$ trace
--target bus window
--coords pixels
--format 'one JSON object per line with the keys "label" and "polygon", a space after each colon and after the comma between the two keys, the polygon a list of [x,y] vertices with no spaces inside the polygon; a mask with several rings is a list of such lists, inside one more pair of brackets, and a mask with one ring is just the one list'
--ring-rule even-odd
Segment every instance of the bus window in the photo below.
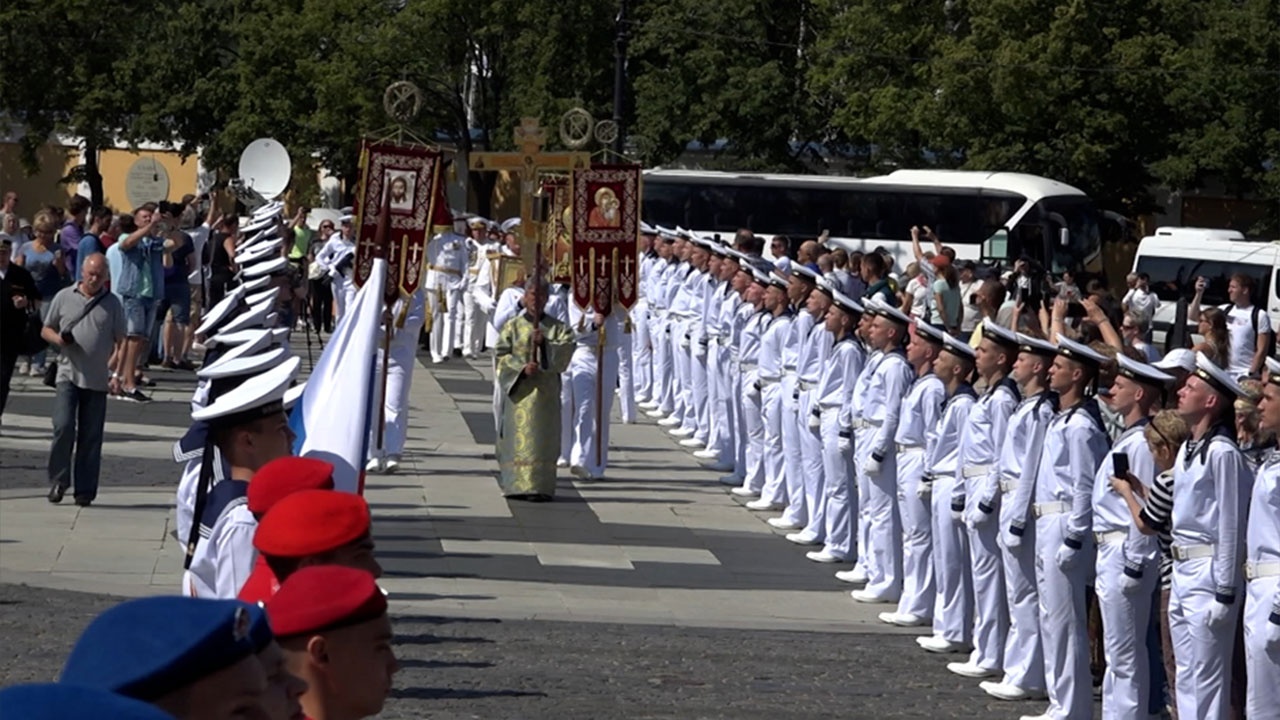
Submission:
{"label": "bus window", "polygon": [[1272,286],[1271,268],[1264,265],[1255,265],[1172,257],[1147,255],[1139,257],[1136,272],[1146,272],[1150,278],[1150,286],[1161,301],[1174,303],[1181,298],[1190,299],[1194,294],[1196,278],[1203,276],[1210,282],[1201,300],[1205,306],[1220,306],[1230,302],[1227,292],[1230,276],[1237,272],[1244,272],[1254,277],[1257,284],[1254,302],[1262,305],[1260,301],[1270,295]]}

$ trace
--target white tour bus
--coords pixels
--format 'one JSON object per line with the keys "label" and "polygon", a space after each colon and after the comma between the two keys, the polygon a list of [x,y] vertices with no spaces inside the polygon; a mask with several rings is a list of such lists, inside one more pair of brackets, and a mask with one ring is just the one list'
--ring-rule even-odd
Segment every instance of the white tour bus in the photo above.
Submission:
{"label": "white tour bus", "polygon": [[796,241],[814,239],[826,229],[833,243],[848,250],[866,252],[882,246],[894,254],[897,269],[912,259],[909,228],[914,225],[929,226],[963,259],[1011,262],[1025,255],[1038,261],[1051,272],[1101,270],[1099,214],[1093,201],[1080,190],[1056,181],[1026,174],[939,170],[900,170],[884,176],[865,178],[808,175],[752,174],[656,169],[644,171],[643,210],[646,221],[672,227],[679,225],[699,233],[727,237],[744,227],[767,239],[780,233]]}

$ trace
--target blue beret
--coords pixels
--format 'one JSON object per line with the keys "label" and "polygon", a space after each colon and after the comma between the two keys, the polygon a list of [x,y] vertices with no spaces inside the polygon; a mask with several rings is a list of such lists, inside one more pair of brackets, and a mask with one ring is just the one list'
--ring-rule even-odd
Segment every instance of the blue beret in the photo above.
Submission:
{"label": "blue beret", "polygon": [[60,682],[106,690],[142,700],[153,700],[227,667],[261,650],[272,638],[269,628],[254,629],[259,624],[266,625],[264,612],[261,608],[236,600],[217,600],[167,596],[131,600],[109,609],[93,620],[74,646],[63,669]]}
{"label": "blue beret", "polygon": [[47,683],[14,686],[0,690],[0,705],[6,717],[21,718],[25,720],[79,720],[90,717],[102,720],[172,720],[171,716],[152,705],[103,690],[59,684]]}

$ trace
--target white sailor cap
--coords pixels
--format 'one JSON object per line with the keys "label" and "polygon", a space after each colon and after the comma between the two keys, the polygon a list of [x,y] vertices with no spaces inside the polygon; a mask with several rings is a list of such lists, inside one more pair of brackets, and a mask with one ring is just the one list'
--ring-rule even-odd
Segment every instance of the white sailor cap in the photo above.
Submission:
{"label": "white sailor cap", "polygon": [[232,289],[206,313],[200,325],[195,331],[197,335],[206,335],[230,317],[243,300],[247,293],[245,287],[241,286]]}
{"label": "white sailor cap", "polygon": [[1216,390],[1221,394],[1235,398],[1248,398],[1249,394],[1226,370],[1218,366],[1213,362],[1202,352],[1196,352],[1196,367],[1192,374],[1198,377]]}
{"label": "white sailor cap", "polygon": [[253,292],[262,290],[270,284],[271,280],[270,276],[264,276],[243,281],[238,287],[246,292]]}
{"label": "white sailor cap", "polygon": [[251,306],[239,315],[226,322],[222,329],[223,333],[229,333],[252,328],[267,327],[267,317],[271,312],[275,304],[274,300],[262,301],[259,305]]}
{"label": "white sailor cap", "polygon": [[254,292],[246,296],[245,301],[252,306],[256,305],[269,298],[273,300],[276,299],[281,289],[279,286],[273,286],[260,291]]}
{"label": "white sailor cap", "polygon": [[771,284],[770,273],[764,271],[754,266],[748,267],[744,266],[741,272],[746,272],[751,275],[753,282],[766,287]]}
{"label": "white sailor cap", "polygon": [[[205,348],[212,349],[223,347],[230,347],[234,349],[240,346],[249,346],[248,353],[252,354],[273,343],[272,331],[261,327],[231,332],[220,332],[205,340]],[[225,353],[219,359],[226,357]]]}
{"label": "white sailor cap", "polygon": [[278,218],[274,215],[267,215],[269,216],[251,217],[246,221],[241,223],[240,231],[246,235],[256,232],[274,225],[278,222]]}
{"label": "white sailor cap", "polygon": [[904,313],[899,309],[890,305],[877,295],[872,297],[867,301],[866,306],[876,314],[898,323],[906,327],[912,323],[912,318]]}
{"label": "white sailor cap", "polygon": [[282,399],[282,404],[285,410],[289,410],[298,402],[305,391],[307,384],[307,380],[294,385],[286,390]]}
{"label": "white sailor cap", "polygon": [[1011,348],[1019,348],[1020,344],[1017,334],[1013,331],[1000,325],[990,318],[984,318],[982,325],[982,337]]}
{"label": "white sailor cap", "polygon": [[943,335],[943,350],[963,359],[972,363],[976,358],[976,353],[973,347],[966,343],[961,341],[950,335]]}
{"label": "white sailor cap", "polygon": [[1267,371],[1268,383],[1280,385],[1280,360],[1268,356],[1265,360],[1265,367]]}
{"label": "white sailor cap", "polygon": [[738,263],[743,269],[749,266],[751,259],[748,255],[726,245],[723,248],[723,256]]}
{"label": "white sailor cap", "polygon": [[1022,333],[1017,333],[1018,349],[1020,353],[1028,353],[1050,358],[1057,355],[1057,346],[1045,340],[1033,337]]}
{"label": "white sailor cap", "polygon": [[768,273],[768,277],[769,283],[773,286],[778,287],[784,290],[788,289],[789,283],[787,277],[776,271]]}
{"label": "white sailor cap", "polygon": [[500,228],[503,233],[514,233],[515,229],[519,227],[521,223],[521,219],[517,217],[505,219],[501,224]]}
{"label": "white sailor cap", "polygon": [[470,227],[488,227],[490,223],[487,219],[477,215],[470,217],[467,221],[467,225]]}
{"label": "white sailor cap", "polygon": [[816,284],[820,277],[816,271],[803,264],[794,262],[790,264],[791,277],[796,277]]}
{"label": "white sailor cap", "polygon": [[251,247],[237,249],[235,255],[235,260],[238,265],[242,266],[252,264],[258,260],[272,256],[274,254],[279,255],[281,248],[281,241],[277,239],[269,241],[256,243]]}
{"label": "white sailor cap", "polygon": [[678,225],[677,226],[674,231],[675,235],[680,238],[688,240],[693,240],[695,236],[692,232]]}
{"label": "white sailor cap", "polygon": [[931,325],[925,322],[915,322],[914,326],[917,336],[923,339],[934,343],[945,348],[946,344],[946,333]]}
{"label": "white sailor cap", "polygon": [[1116,358],[1118,366],[1117,373],[1131,380],[1160,388],[1173,381],[1173,377],[1148,364],[1133,360],[1121,353]]}
{"label": "white sailor cap", "polygon": [[833,287],[830,292],[834,304],[838,307],[847,312],[855,314],[862,314],[865,310],[864,306],[854,298],[841,292]]}
{"label": "white sailor cap", "polygon": [[815,290],[823,292],[833,299],[837,290],[834,283],[827,277],[819,275],[815,282]]}
{"label": "white sailor cap", "polygon": [[1194,372],[1196,365],[1195,353],[1188,349],[1184,348],[1176,348],[1171,350],[1160,360],[1152,364],[1153,367],[1163,371],[1180,370],[1187,373]]}
{"label": "white sailor cap", "polygon": [[301,358],[295,356],[260,374],[252,377],[219,397],[206,406],[193,412],[191,416],[193,421],[202,421],[219,426],[237,426],[284,411],[283,398],[300,370]]}
{"label": "white sailor cap", "polygon": [[354,214],[348,209],[344,209],[343,213],[339,219],[340,224],[351,224],[354,220]]}
{"label": "white sailor cap", "polygon": [[679,239],[675,231],[669,228],[662,226],[655,226],[659,236],[665,240],[672,241]]}
{"label": "white sailor cap", "polygon": [[1088,346],[1064,336],[1059,336],[1057,354],[1074,361],[1100,368],[1109,359]]}
{"label": "white sailor cap", "polygon": [[284,210],[284,203],[278,200],[274,200],[267,203],[252,213],[251,217],[256,219],[271,216],[273,217],[282,214]]}
{"label": "white sailor cap", "polygon": [[242,277],[249,279],[261,277],[274,273],[283,271],[287,265],[287,260],[283,257],[275,257],[274,259],[257,262],[242,268],[241,273]]}
{"label": "white sailor cap", "polygon": [[658,233],[657,229],[653,226],[646,222],[642,221],[640,223],[640,230],[641,234],[648,235],[657,235]]}
{"label": "white sailor cap", "polygon": [[198,377],[204,379],[215,379],[259,373],[271,368],[282,362],[292,354],[289,348],[278,346],[274,346],[254,354],[236,353],[233,357],[230,351],[210,365],[201,368],[197,373]]}
{"label": "white sailor cap", "polygon": [[247,236],[243,237],[237,244],[237,250],[247,249],[261,242],[279,237],[279,225],[272,225],[266,228]]}

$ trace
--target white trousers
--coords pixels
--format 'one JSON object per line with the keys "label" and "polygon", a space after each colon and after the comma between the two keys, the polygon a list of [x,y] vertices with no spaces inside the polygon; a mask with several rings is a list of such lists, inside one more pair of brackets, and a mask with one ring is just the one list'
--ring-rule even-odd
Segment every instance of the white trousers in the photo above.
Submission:
{"label": "white trousers", "polygon": [[[1039,595],[1036,578],[1035,523],[1027,523],[1018,548],[1001,547],[1006,599],[1010,622],[1004,650],[1004,683],[1031,690],[1043,690],[1045,686],[1044,656],[1039,627]],[[1001,529],[1006,532],[1013,518],[1006,517],[1002,506]]]}
{"label": "white trousers", "polygon": [[635,396],[639,402],[646,402],[654,397],[653,388],[653,351],[650,334],[651,321],[648,302],[641,297],[632,309],[633,329],[633,372],[635,380]]}
{"label": "white trousers", "polygon": [[853,557],[856,517],[856,497],[853,487],[853,477],[849,453],[840,450],[839,445],[841,427],[839,419],[840,408],[830,408],[822,412],[821,445],[824,479],[822,488],[824,529],[822,534],[825,539],[824,550],[831,555],[847,560]]}
{"label": "white trousers", "polygon": [[798,408],[798,399],[795,395],[797,387],[797,377],[793,372],[784,375],[780,384],[782,392],[781,432],[782,436],[782,448],[785,465],[784,474],[788,503],[782,518],[790,523],[803,527],[807,525],[808,511],[805,500],[801,441],[797,424]]}
{"label": "white trousers", "polygon": [[650,336],[652,345],[653,365],[652,391],[651,398],[659,403],[659,410],[668,415],[674,411],[674,386],[672,377],[674,372],[673,358],[668,329],[668,320],[660,315],[650,319]]}
{"label": "white trousers", "polygon": [[350,300],[353,298],[354,294],[352,291],[354,287],[354,282],[339,273],[332,276],[331,289],[334,301],[335,315],[334,324],[336,325],[344,316]]}
{"label": "white trousers", "polygon": [[902,587],[902,528],[897,506],[897,482],[896,453],[890,451],[882,462],[880,472],[874,475],[865,473],[866,464],[870,459],[873,439],[879,429],[873,427],[856,430],[855,449],[858,458],[857,469],[866,478],[867,492],[866,520],[868,549],[866,554],[867,592],[896,601],[900,598]]}
{"label": "white trousers", "polygon": [[670,343],[673,355],[675,394],[674,398],[676,415],[682,420],[680,427],[686,429],[694,429],[694,422],[691,383],[692,364],[689,343],[685,336],[687,325],[682,321],[674,321],[671,325],[671,336]]}
{"label": "white trousers", "polygon": [[949,501],[957,479],[951,476],[940,476],[932,483],[931,494],[933,558],[937,595],[933,616],[933,633],[953,643],[970,645],[972,636],[973,598],[970,574],[964,570],[968,562],[968,536],[963,525],[953,519]]}
{"label": "white trousers", "polygon": [[692,409],[691,419],[695,430],[693,437],[701,441],[705,444],[708,440],[710,428],[708,395],[709,391],[708,356],[709,348],[694,341],[691,348],[691,354],[690,373]]}
{"label": "white trousers", "polygon": [[495,437],[499,437],[501,428],[502,402],[502,391],[496,370],[497,360],[496,354],[491,360],[491,366],[493,373],[493,409],[495,429]]}
{"label": "white trousers", "polygon": [[[634,423],[636,418],[636,393],[634,381],[632,346],[634,339],[634,334],[623,332],[619,339],[619,344],[613,352],[616,356],[618,370],[617,377],[617,392],[619,397],[621,418],[624,423]],[[604,391],[612,395],[614,391],[614,386],[605,386]]]}
{"label": "white trousers", "polygon": [[[998,513],[985,522],[967,530],[970,564],[965,570],[972,574],[972,583],[975,611],[973,641],[975,647],[970,659],[972,663],[985,669],[1000,671],[1003,666],[1003,652],[1009,624],[1005,593],[1001,552],[998,542]],[[976,506],[976,497],[969,500]]]}
{"label": "white trousers", "polygon": [[[603,476],[608,463],[609,429],[614,394],[612,389],[616,386],[618,375],[618,356],[615,347],[606,347],[598,364],[595,346],[579,346],[573,354],[568,373],[573,417],[573,444],[569,458],[570,464],[582,466],[594,477]],[[599,424],[597,425],[597,391],[599,391]]]}
{"label": "white trousers", "polygon": [[[1037,580],[1040,591],[1040,625],[1045,661],[1046,688],[1050,704],[1047,715],[1060,720],[1090,720],[1092,712],[1092,682],[1087,624],[1086,586],[1093,555],[1092,535],[1084,538],[1077,565],[1068,572],[1061,571],[1055,559],[1065,537],[1066,514],[1041,516],[1036,522],[1037,546]],[[1183,717],[1198,717],[1194,714]]]}
{"label": "white trousers", "polygon": [[1106,720],[1122,720],[1147,717],[1151,690],[1150,658],[1147,641],[1159,569],[1153,565],[1145,566],[1139,589],[1131,595],[1121,591],[1120,580],[1125,568],[1122,540],[1097,546],[1095,590],[1102,621],[1104,654],[1106,663],[1102,692],[1102,717]]}
{"label": "white trousers", "polygon": [[764,472],[764,483],[762,487],[761,499],[775,504],[786,504],[788,499],[786,482],[785,455],[783,449],[783,386],[779,381],[764,386],[762,392],[763,427],[762,468]]}
{"label": "white trousers", "polygon": [[1268,649],[1266,645],[1266,634],[1274,600],[1280,586],[1280,577],[1273,576],[1249,581],[1246,588],[1244,636],[1247,679],[1246,718],[1262,718],[1280,711],[1280,646]]}
{"label": "white trousers", "polygon": [[802,391],[797,406],[797,434],[800,439],[801,449],[802,484],[805,495],[805,503],[808,513],[808,523],[802,532],[824,542],[826,534],[825,507],[827,478],[825,470],[821,427],[814,429],[809,426],[815,400],[813,391]]}
{"label": "white trousers", "polygon": [[1207,622],[1211,606],[1215,601],[1215,584],[1211,557],[1175,561],[1173,573],[1169,609],[1170,633],[1176,660],[1176,695],[1179,717],[1201,720],[1224,720],[1229,717],[1233,650],[1239,613],[1231,613],[1228,620],[1216,628],[1210,628]]}
{"label": "white trousers", "polygon": [[708,413],[710,425],[710,432],[708,438],[708,448],[718,452],[721,460],[736,460],[737,455],[735,442],[738,419],[735,410],[736,403],[731,402],[732,393],[731,384],[731,352],[728,346],[715,344],[711,349],[708,368],[710,388],[708,400]]}
{"label": "white trousers", "polygon": [[925,451],[923,447],[903,450],[897,456],[898,493],[897,501],[903,529],[903,588],[897,609],[897,613],[932,619],[937,594],[934,576],[932,538],[932,515],[929,496],[921,497],[918,492],[925,469]]}
{"label": "white trousers", "polygon": [[[404,327],[396,329],[391,341],[388,365],[384,406],[384,424],[382,456],[402,454],[406,440],[409,409],[409,396],[416,359],[416,352],[419,332],[423,324],[423,317],[412,313],[407,316]],[[376,437],[376,423],[371,423],[372,433],[369,445],[370,458],[378,456]],[[381,369],[383,351],[380,343],[377,353],[377,368]]]}
{"label": "white trousers", "polygon": [[[429,349],[433,360],[439,360],[452,354],[455,326],[461,321],[463,314],[461,306],[462,291],[448,289],[438,290],[426,289],[427,303],[432,313],[432,325],[429,341]],[[443,295],[443,306],[440,304]]]}
{"label": "white trousers", "polygon": [[464,353],[474,355],[481,351],[488,323],[488,315],[476,302],[471,290],[469,289],[464,293],[463,304],[463,335],[461,347]]}
{"label": "white trousers", "polygon": [[741,408],[739,415],[743,432],[743,459],[736,469],[742,478],[744,487],[758,493],[764,488],[766,475],[764,465],[765,443],[765,423],[761,393],[753,388],[758,378],[755,370],[740,374],[739,404]]}

